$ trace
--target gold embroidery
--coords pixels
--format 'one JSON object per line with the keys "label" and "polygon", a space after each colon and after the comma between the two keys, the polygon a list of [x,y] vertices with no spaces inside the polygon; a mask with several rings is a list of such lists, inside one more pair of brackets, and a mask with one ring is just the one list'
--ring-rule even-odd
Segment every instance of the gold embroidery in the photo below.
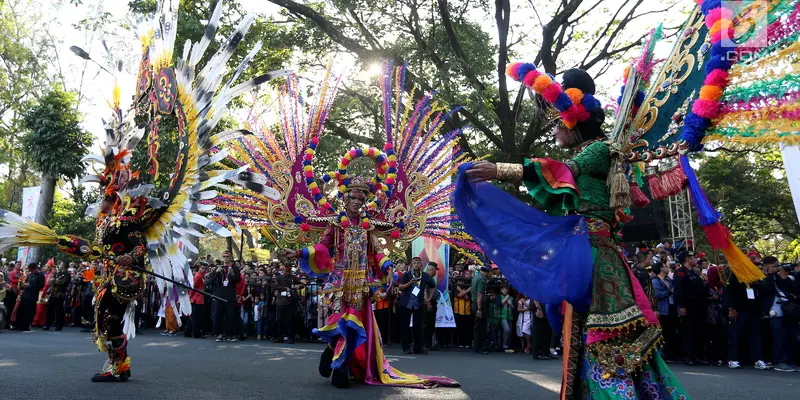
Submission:
{"label": "gold embroidery", "polygon": [[497,171],[497,179],[505,181],[517,181],[522,180],[523,174],[523,168],[521,164],[501,163],[496,163]]}
{"label": "gold embroidery", "polygon": [[637,323],[644,322],[643,315],[638,306],[633,305],[621,311],[611,314],[597,314],[593,313],[588,316],[586,326],[590,329],[621,329]]}
{"label": "gold embroidery", "polygon": [[613,339],[592,344],[588,346],[590,351],[595,357],[604,370],[604,378],[607,379],[611,376],[629,375],[637,370],[642,364],[646,362],[662,340],[661,330],[656,326],[648,326],[634,340],[630,340],[632,335],[638,334],[636,332],[620,336]]}

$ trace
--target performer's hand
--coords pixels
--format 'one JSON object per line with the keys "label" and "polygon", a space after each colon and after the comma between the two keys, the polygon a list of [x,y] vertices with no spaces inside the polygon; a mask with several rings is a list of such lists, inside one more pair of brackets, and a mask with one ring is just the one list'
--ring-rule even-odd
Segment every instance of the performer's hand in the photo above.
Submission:
{"label": "performer's hand", "polygon": [[471,168],[466,171],[471,183],[476,183],[485,181],[495,179],[497,175],[497,167],[495,164],[485,161],[480,161],[473,164]]}
{"label": "performer's hand", "polygon": [[738,316],[738,314],[736,310],[734,309],[730,309],[729,311],[728,318],[733,321],[737,320]]}
{"label": "performer's hand", "polygon": [[542,310],[541,309],[537,309],[536,314],[535,314],[537,318],[544,318],[544,314]]}
{"label": "performer's hand", "polygon": [[295,250],[289,249],[284,248],[279,251],[281,257],[291,259],[295,258],[296,254]]}
{"label": "performer's hand", "polygon": [[391,270],[390,270],[386,277],[387,281],[387,287],[392,287],[394,278],[393,272],[392,274]]}
{"label": "performer's hand", "polygon": [[432,304],[429,302],[426,303],[427,309],[429,311],[433,310],[432,309]]}
{"label": "performer's hand", "polygon": [[679,314],[681,317],[685,317],[687,314],[687,309],[685,308],[679,308]]}
{"label": "performer's hand", "polygon": [[478,319],[484,318],[483,317],[482,310],[478,309],[476,312],[476,315]]}
{"label": "performer's hand", "polygon": [[115,262],[117,265],[125,267],[130,265],[134,262],[133,261],[132,257],[128,255],[124,255],[116,257]]}

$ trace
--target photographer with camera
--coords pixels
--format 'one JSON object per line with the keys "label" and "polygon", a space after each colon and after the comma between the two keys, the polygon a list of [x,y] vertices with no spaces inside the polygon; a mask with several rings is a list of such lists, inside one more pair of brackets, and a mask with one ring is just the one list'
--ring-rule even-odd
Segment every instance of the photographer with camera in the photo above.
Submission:
{"label": "photographer with camera", "polygon": [[768,255],[761,260],[768,274],[761,287],[761,302],[764,312],[768,317],[773,339],[773,354],[774,370],[784,372],[797,372],[797,367],[792,364],[791,360],[795,343],[797,339],[798,320],[800,320],[800,304],[798,300],[798,285],[790,274],[793,267],[789,264],[778,264],[777,258]]}

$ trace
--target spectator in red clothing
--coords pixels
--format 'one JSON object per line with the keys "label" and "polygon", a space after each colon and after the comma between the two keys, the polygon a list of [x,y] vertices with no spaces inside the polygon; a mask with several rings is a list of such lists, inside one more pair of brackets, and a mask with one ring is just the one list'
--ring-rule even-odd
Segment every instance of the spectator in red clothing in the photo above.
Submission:
{"label": "spectator in red clothing", "polygon": [[[192,333],[194,338],[202,338],[206,336],[202,332],[202,328],[204,325],[204,295],[199,292],[193,291],[190,294],[190,301],[192,309],[191,316]],[[193,288],[200,290],[205,290],[205,283],[204,279],[206,272],[207,264],[203,262],[197,264],[197,266],[193,280]]]}
{"label": "spectator in red clothing", "polygon": [[236,326],[238,326],[239,340],[245,340],[247,337],[247,333],[246,328],[242,319],[241,311],[243,306],[243,302],[246,295],[246,281],[244,272],[240,272],[240,279],[235,288],[236,292],[236,313],[235,318],[236,322]]}
{"label": "spectator in red clothing", "polygon": [[762,261],[762,257],[760,253],[757,249],[755,245],[751,245],[747,254],[748,257],[754,262],[760,262]]}

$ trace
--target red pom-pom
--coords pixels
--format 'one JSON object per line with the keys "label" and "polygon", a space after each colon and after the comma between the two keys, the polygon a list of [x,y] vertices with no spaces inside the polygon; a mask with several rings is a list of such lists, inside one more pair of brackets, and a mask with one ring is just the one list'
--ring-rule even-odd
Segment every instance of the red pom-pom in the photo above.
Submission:
{"label": "red pom-pom", "polygon": [[320,144],[319,143],[319,137],[314,137],[312,138],[311,138],[310,142],[316,145]]}
{"label": "red pom-pom", "polygon": [[342,227],[346,228],[350,227],[350,222],[348,220],[344,220],[343,222],[342,220]]}
{"label": "red pom-pom", "polygon": [[397,162],[395,161],[389,161],[388,163],[388,167],[392,168],[397,166]]}
{"label": "red pom-pom", "polygon": [[313,178],[314,176],[313,171],[306,171],[305,173],[305,177],[308,178]]}
{"label": "red pom-pom", "polygon": [[390,235],[390,237],[394,239],[398,239],[400,236],[400,232],[397,230],[393,230]]}
{"label": "red pom-pom", "polygon": [[310,230],[310,225],[306,223],[304,223],[300,225],[300,229],[305,232],[311,231]]}
{"label": "red pom-pom", "polygon": [[393,149],[393,144],[388,142],[384,144],[384,151],[387,151]]}
{"label": "red pom-pom", "polygon": [[321,193],[320,189],[317,187],[316,187],[311,190],[312,195],[316,195]]}
{"label": "red pom-pom", "polygon": [[363,221],[361,225],[363,229],[368,229],[370,225],[370,223],[365,221],[364,223]]}
{"label": "red pom-pom", "polygon": [[357,153],[355,149],[351,149],[349,152],[350,157],[353,159],[357,158]]}
{"label": "red pom-pom", "polygon": [[386,184],[391,185],[393,185],[395,183],[395,179],[393,178],[388,178],[385,180]]}
{"label": "red pom-pom", "polygon": [[336,177],[337,181],[341,181],[341,174],[338,172],[335,173],[335,179]]}
{"label": "red pom-pom", "polygon": [[561,86],[557,83],[554,82],[542,91],[542,97],[549,103],[554,104],[556,101],[559,95],[562,91]]}
{"label": "red pom-pom", "polygon": [[585,121],[590,118],[590,114],[582,104],[573,104],[567,112],[573,119],[579,122]]}
{"label": "red pom-pom", "polygon": [[693,104],[692,111],[699,116],[704,118],[711,119],[715,118],[718,114],[719,110],[719,104],[718,102],[702,99],[697,99]]}
{"label": "red pom-pom", "polygon": [[532,70],[526,74],[523,80],[524,85],[530,87],[532,87],[537,77],[538,77],[542,74],[540,72],[536,70]]}
{"label": "red pom-pom", "polygon": [[728,77],[729,75],[727,71],[718,69],[711,71],[706,77],[704,81],[704,85],[711,85],[721,87],[723,88],[727,86]]}
{"label": "red pom-pom", "polygon": [[313,160],[313,156],[310,154],[305,154],[304,157],[305,160],[311,161]]}
{"label": "red pom-pom", "polygon": [[349,165],[350,162],[351,161],[345,158],[341,158],[343,159],[339,162],[344,166],[345,166],[345,167]]}

